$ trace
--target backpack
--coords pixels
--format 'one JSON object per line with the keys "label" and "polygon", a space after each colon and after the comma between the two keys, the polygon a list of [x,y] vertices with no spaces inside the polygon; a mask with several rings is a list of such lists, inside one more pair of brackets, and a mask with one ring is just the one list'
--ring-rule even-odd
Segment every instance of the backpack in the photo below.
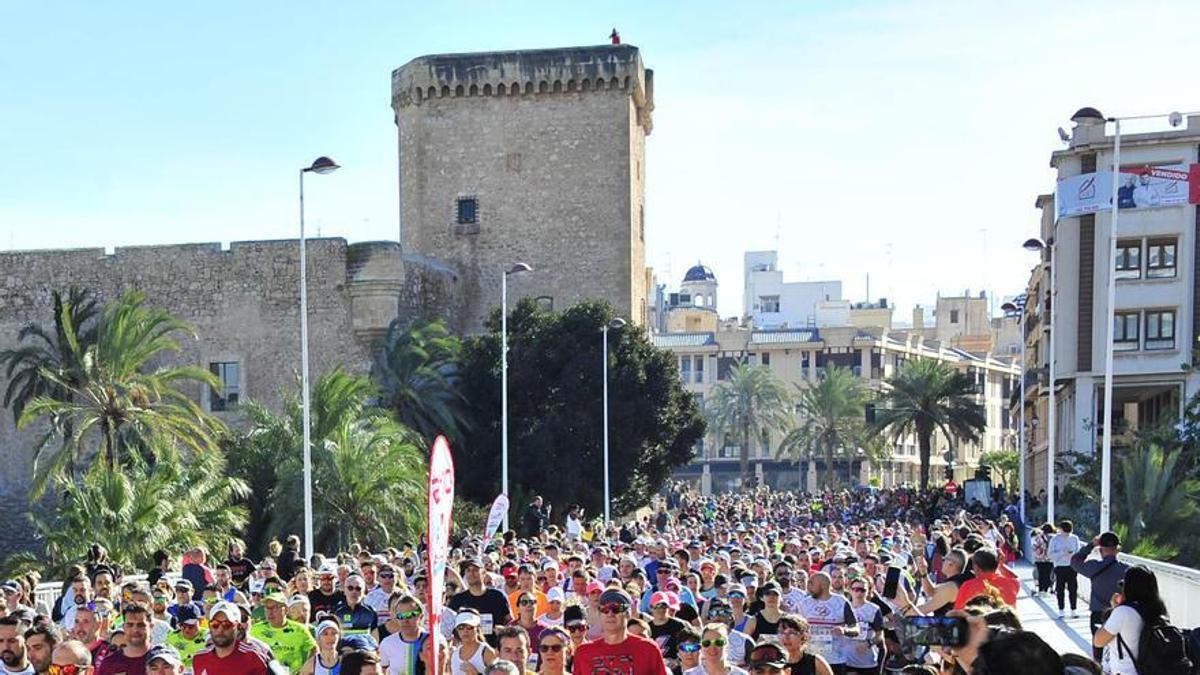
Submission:
{"label": "backpack", "polygon": [[[1140,675],[1193,675],[1193,661],[1188,657],[1187,644],[1183,631],[1171,624],[1167,618],[1162,616],[1148,619],[1142,614],[1141,609],[1133,605],[1143,619],[1143,625],[1138,642],[1139,648],[1135,666]],[[1118,653],[1123,657],[1123,649],[1129,648],[1118,634]]]}

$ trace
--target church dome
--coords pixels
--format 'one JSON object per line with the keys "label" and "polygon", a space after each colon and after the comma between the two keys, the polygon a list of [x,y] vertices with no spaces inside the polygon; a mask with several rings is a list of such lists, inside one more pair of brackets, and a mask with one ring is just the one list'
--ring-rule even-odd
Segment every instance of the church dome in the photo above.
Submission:
{"label": "church dome", "polygon": [[715,276],[711,269],[699,263],[698,263],[687,271],[683,280],[684,282],[707,281],[715,281]]}

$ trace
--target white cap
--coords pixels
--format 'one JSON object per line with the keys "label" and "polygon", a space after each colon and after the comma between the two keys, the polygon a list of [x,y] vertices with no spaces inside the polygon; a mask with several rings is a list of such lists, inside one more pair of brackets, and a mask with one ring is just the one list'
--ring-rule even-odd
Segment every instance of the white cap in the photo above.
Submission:
{"label": "white cap", "polygon": [[211,622],[218,613],[224,613],[229,621],[236,623],[242,623],[241,610],[234,603],[223,601],[215,604],[208,612],[208,620]]}
{"label": "white cap", "polygon": [[455,616],[454,627],[456,628],[464,625],[468,625],[477,627],[481,625],[481,619],[478,613],[467,611],[461,611]]}
{"label": "white cap", "polygon": [[547,591],[546,598],[548,602],[557,602],[561,603],[565,601],[564,593],[561,587],[555,586]]}

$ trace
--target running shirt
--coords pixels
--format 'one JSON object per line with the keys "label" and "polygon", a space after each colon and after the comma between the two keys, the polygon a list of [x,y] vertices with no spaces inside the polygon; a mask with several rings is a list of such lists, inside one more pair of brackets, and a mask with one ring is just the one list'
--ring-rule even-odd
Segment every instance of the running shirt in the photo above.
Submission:
{"label": "running shirt", "polygon": [[790,587],[787,593],[782,596],[780,600],[781,609],[785,613],[793,614],[800,613],[803,600],[809,596],[801,590],[795,587]]}
{"label": "running shirt", "polygon": [[878,606],[871,603],[865,603],[859,607],[850,606],[858,622],[859,636],[855,638],[847,638],[843,645],[843,655],[846,665],[854,668],[873,669],[878,667],[880,655],[876,646],[876,638],[883,627],[883,616]]}
{"label": "running shirt", "polygon": [[223,657],[217,655],[215,647],[207,647],[196,654],[193,660],[193,670],[196,675],[269,675],[268,664],[263,655],[258,649],[243,641],[239,641],[230,655]]}
{"label": "running shirt", "polygon": [[428,634],[423,632],[413,642],[405,641],[399,633],[395,633],[385,638],[380,644],[379,650],[381,663],[389,675],[423,675],[426,670],[420,656],[420,651],[424,644]]}
{"label": "running shirt", "polygon": [[180,655],[185,675],[191,675],[194,656],[207,645],[207,633],[202,628],[194,638],[188,639],[179,631],[170,632],[166,639],[166,644],[176,649]]}
{"label": "running shirt", "polygon": [[278,628],[266,622],[251,624],[250,634],[267,645],[280,663],[288,667],[295,674],[316,650],[317,645],[309,630],[301,624],[292,620],[286,620],[284,626]]}
{"label": "running shirt", "polygon": [[821,601],[808,596],[802,604],[801,613],[810,623],[810,644],[809,651],[822,656],[832,665],[845,663],[844,653],[846,649],[845,644],[849,638],[834,635],[833,629],[838,626],[852,626],[857,623],[857,619],[849,602],[841,595],[833,595]]}
{"label": "running shirt", "polygon": [[656,644],[650,640],[629,634],[621,643],[609,644],[602,640],[595,640],[584,643],[577,649],[573,662],[572,671],[573,675],[592,675],[596,673],[604,673],[608,675],[668,675],[663,657]]}

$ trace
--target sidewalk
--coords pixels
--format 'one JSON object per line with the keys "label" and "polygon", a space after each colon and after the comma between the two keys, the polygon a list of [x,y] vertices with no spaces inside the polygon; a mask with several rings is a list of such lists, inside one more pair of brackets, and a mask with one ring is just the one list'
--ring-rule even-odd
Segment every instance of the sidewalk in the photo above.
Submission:
{"label": "sidewalk", "polygon": [[1012,566],[1022,582],[1022,590],[1018,598],[1017,611],[1025,630],[1034,632],[1059,653],[1075,653],[1091,657],[1091,638],[1088,620],[1087,598],[1090,591],[1088,580],[1080,575],[1078,614],[1077,618],[1070,618],[1069,605],[1066,619],[1058,619],[1057,602],[1053,594],[1033,597],[1031,592],[1036,589],[1033,565],[1022,560]]}

